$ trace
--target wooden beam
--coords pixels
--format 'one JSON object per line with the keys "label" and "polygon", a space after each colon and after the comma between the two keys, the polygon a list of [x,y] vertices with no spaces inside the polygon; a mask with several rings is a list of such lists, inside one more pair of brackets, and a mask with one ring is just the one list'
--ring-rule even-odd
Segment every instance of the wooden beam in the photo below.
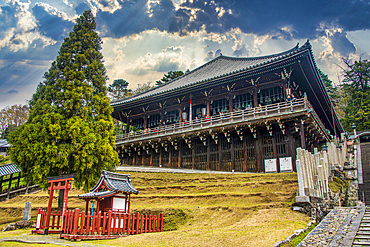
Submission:
{"label": "wooden beam", "polygon": [[8,191],[7,194],[7,198],[5,199],[9,199],[9,196],[11,188],[13,174],[10,174],[9,183]]}

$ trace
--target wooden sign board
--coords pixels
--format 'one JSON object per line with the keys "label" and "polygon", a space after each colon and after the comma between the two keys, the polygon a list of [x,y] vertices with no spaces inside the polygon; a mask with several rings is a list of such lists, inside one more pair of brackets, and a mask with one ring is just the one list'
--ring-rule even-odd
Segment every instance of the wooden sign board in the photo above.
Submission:
{"label": "wooden sign board", "polygon": [[275,159],[266,159],[264,160],[265,168],[265,173],[276,173],[277,171],[277,160]]}
{"label": "wooden sign board", "polygon": [[293,171],[292,158],[293,157],[281,157],[283,158],[279,158],[280,172],[291,172]]}

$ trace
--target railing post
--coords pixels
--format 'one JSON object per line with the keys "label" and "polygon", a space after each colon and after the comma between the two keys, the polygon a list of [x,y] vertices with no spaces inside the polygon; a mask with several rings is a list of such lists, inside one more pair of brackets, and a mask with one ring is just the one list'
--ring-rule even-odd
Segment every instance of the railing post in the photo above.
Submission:
{"label": "railing post", "polygon": [[80,230],[80,235],[84,234],[83,233],[83,231],[85,220],[85,211],[82,211],[81,215]]}
{"label": "railing post", "polygon": [[107,235],[110,236],[111,230],[111,214],[112,214],[110,210],[108,213],[107,231]]}
{"label": "railing post", "polygon": [[149,233],[153,231],[151,231],[152,226],[151,228],[152,222],[152,217],[153,216],[149,215],[149,220],[148,229],[149,227],[148,231]]}
{"label": "railing post", "polygon": [[160,226],[160,231],[163,232],[163,213],[160,213],[160,223],[161,221]]}
{"label": "railing post", "polygon": [[136,214],[136,233],[134,234],[139,234],[139,224],[140,214],[138,211]]}
{"label": "railing post", "polygon": [[79,209],[77,208],[76,207],[74,216],[73,229],[73,235],[77,235],[78,226],[79,214]]}
{"label": "railing post", "polygon": [[133,214],[132,217],[132,224],[131,235],[134,235],[135,231],[136,222],[135,221],[135,217],[136,219],[135,214]]}

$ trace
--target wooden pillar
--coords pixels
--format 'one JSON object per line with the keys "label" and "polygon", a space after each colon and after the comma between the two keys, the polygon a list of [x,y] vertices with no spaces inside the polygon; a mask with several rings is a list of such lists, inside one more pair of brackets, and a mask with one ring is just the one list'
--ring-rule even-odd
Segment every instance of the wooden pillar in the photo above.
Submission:
{"label": "wooden pillar", "polygon": [[207,170],[210,170],[210,162],[211,154],[210,156],[211,151],[210,144],[210,138],[208,135],[207,140],[207,145],[208,143],[207,148]]}
{"label": "wooden pillar", "polygon": [[147,129],[147,119],[148,119],[147,115],[144,115],[144,129]]}
{"label": "wooden pillar", "polygon": [[[66,180],[64,184],[65,184],[64,191],[63,206],[61,220],[62,218],[61,222],[61,226],[63,230],[63,226],[64,222],[63,221],[65,213],[66,215],[67,207],[68,197],[69,187],[70,189],[69,184],[69,180]],[[77,226],[74,227],[77,229]],[[61,185],[61,182],[60,183]],[[60,191],[59,192],[60,194]]]}
{"label": "wooden pillar", "polygon": [[247,140],[246,136],[244,136],[243,143],[244,159],[244,171],[247,172],[248,172],[247,167],[248,154],[247,153]]}
{"label": "wooden pillar", "polygon": [[153,160],[153,153],[155,152],[150,152],[150,164],[148,165],[152,166]]}
{"label": "wooden pillar", "polygon": [[[263,172],[264,170],[262,166],[263,161],[262,152],[262,140],[258,133],[257,132],[256,147],[256,155],[257,171],[259,172]],[[259,132],[258,130],[255,131]]]}
{"label": "wooden pillar", "polygon": [[179,148],[178,163],[178,168],[181,168],[182,158],[182,144],[180,140],[179,144]]}
{"label": "wooden pillar", "polygon": [[11,187],[12,182],[13,178],[13,174],[10,174],[9,182],[8,186],[8,190],[6,199],[9,199]]}
{"label": "wooden pillar", "polygon": [[234,170],[235,172],[235,162],[234,147],[234,138],[231,138],[231,170]]}
{"label": "wooden pillar", "polygon": [[0,192],[2,192],[3,188],[3,177],[5,176],[1,176],[0,183]]}
{"label": "wooden pillar", "polygon": [[222,163],[222,153],[221,140],[219,140],[218,145],[219,159],[219,171],[221,171]]}
{"label": "wooden pillar", "polygon": [[135,155],[136,157],[136,152],[133,152],[132,157],[133,155],[132,162],[132,166],[135,166],[135,160],[136,162]]}
{"label": "wooden pillar", "polygon": [[171,169],[172,165],[172,155],[173,149],[170,145],[169,148],[170,149],[169,152],[169,158],[168,165]]}
{"label": "wooden pillar", "polygon": [[182,107],[180,107],[179,110],[179,123],[183,122],[182,121]]}
{"label": "wooden pillar", "polygon": [[126,133],[129,133],[130,125],[130,121],[129,117],[127,117],[126,126]]}
{"label": "wooden pillar", "polygon": [[206,113],[208,116],[209,118],[211,116],[210,111],[210,102],[208,99],[206,103],[207,107],[207,112]]}
{"label": "wooden pillar", "polygon": [[300,129],[301,143],[301,147],[302,149],[306,149],[305,133],[304,130],[304,122],[305,121],[301,120]]}
{"label": "wooden pillar", "polygon": [[159,162],[158,166],[161,167],[162,165],[162,159],[163,151],[161,147],[159,147],[160,151],[159,149]]}
{"label": "wooden pillar", "polygon": [[195,140],[192,140],[192,169],[195,169]]}
{"label": "wooden pillar", "polygon": [[50,217],[52,205],[53,196],[54,192],[54,182],[51,182],[51,186],[49,188],[50,191],[48,205],[46,217],[45,227],[44,231],[44,235],[48,235],[48,230],[50,221]]}
{"label": "wooden pillar", "polygon": [[278,160],[277,147],[275,135],[273,135],[272,138],[273,153],[273,157],[276,158],[277,162],[276,165],[277,165],[276,169],[277,167],[277,172],[280,172],[278,164]]}
{"label": "wooden pillar", "polygon": [[17,186],[15,187],[19,188],[20,181],[21,177],[21,173],[18,173],[18,175]]}
{"label": "wooden pillar", "polygon": [[253,93],[253,97],[254,107],[258,107],[259,103],[258,105],[258,94],[257,96],[258,92],[257,88],[254,88]]}
{"label": "wooden pillar", "polygon": [[228,100],[229,102],[229,112],[233,112],[233,95],[229,94]]}
{"label": "wooden pillar", "polygon": [[86,200],[85,209],[85,214],[87,215],[88,212],[89,200]]}

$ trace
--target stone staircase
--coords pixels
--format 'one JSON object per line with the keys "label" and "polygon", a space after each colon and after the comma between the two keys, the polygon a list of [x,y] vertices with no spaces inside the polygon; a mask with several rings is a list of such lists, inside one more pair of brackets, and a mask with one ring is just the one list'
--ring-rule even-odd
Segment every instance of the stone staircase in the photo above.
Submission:
{"label": "stone staircase", "polygon": [[367,207],[364,215],[361,222],[357,233],[353,242],[353,247],[370,246],[370,208],[368,207]]}

